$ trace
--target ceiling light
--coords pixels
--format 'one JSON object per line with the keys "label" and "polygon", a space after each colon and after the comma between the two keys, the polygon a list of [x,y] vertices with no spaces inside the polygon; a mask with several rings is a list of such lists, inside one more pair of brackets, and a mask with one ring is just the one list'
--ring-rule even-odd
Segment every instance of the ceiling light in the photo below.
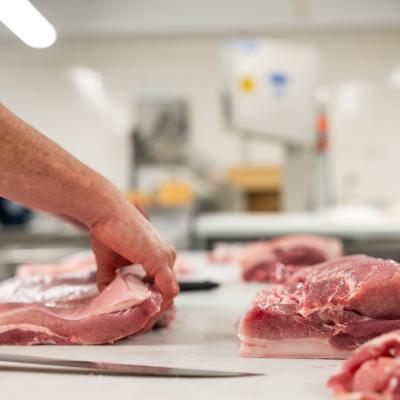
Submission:
{"label": "ceiling light", "polygon": [[45,48],[50,46],[55,42],[57,35],[56,31],[53,25],[49,23],[45,17],[39,12],[29,0],[0,0],[0,21],[11,31],[27,45],[34,48]]}

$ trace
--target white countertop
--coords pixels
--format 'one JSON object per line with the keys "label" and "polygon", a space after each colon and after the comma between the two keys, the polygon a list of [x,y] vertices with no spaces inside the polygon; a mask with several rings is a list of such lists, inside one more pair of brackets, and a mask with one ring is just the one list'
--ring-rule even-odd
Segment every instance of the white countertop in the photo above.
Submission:
{"label": "white countertop", "polygon": [[330,393],[324,385],[328,377],[338,365],[339,361],[319,360],[245,359],[238,355],[239,344],[235,331],[235,323],[248,305],[259,285],[239,283],[238,272],[234,266],[225,265],[205,267],[204,254],[189,253],[186,258],[196,267],[196,275],[216,279],[224,283],[221,288],[209,292],[181,294],[177,301],[177,319],[170,328],[138,336],[113,345],[97,346],[39,346],[35,347],[5,346],[0,348],[0,352],[78,359],[141,364],[265,373],[265,376],[233,378],[163,378],[102,376],[74,374],[21,372],[3,364],[0,368],[1,398],[9,400],[63,400],[94,399],[98,400],[131,398],[138,399],[205,399],[209,398],[222,399],[301,399],[314,400],[331,399]]}
{"label": "white countertop", "polygon": [[196,218],[194,225],[194,235],[199,239],[241,239],[263,237],[299,233],[306,233],[328,235],[351,238],[387,238],[400,237],[400,220],[389,216],[365,215],[355,212],[347,211],[341,214],[335,213],[259,213],[237,212],[219,212],[202,214]]}

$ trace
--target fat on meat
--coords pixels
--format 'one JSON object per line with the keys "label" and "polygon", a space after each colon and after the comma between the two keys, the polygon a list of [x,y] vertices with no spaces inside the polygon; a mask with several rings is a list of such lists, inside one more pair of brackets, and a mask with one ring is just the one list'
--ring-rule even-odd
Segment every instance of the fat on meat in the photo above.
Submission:
{"label": "fat on meat", "polygon": [[100,294],[96,287],[94,257],[90,255],[71,258],[58,264],[37,264],[23,265],[17,270],[16,277],[0,283],[0,344],[19,345],[46,344],[96,344],[109,343],[140,332],[152,321],[159,327],[168,325],[176,315],[173,305],[163,315],[159,315],[162,301],[161,292],[153,285],[144,281],[141,267],[128,267],[119,272],[114,279]]}
{"label": "fat on meat", "polygon": [[361,255],[343,257],[308,268],[298,278],[274,288],[266,288],[259,292],[248,310],[240,320],[238,334],[241,341],[240,355],[248,357],[330,358],[344,358],[361,344],[380,334],[400,328],[400,264],[394,261],[375,258]]}
{"label": "fat on meat", "polygon": [[162,299],[160,292],[155,288],[147,285],[134,275],[119,273],[116,277],[101,293],[97,293],[94,283],[82,283],[60,280],[51,281],[32,278],[25,281],[13,280],[3,283],[0,287],[0,344],[17,345],[50,344],[95,344],[112,343],[117,340],[140,332],[146,325],[160,310]]}

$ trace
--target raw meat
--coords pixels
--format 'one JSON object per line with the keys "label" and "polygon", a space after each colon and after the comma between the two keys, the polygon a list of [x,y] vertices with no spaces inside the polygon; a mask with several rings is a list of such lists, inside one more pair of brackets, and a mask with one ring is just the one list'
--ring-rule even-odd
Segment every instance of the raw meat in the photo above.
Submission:
{"label": "raw meat", "polygon": [[40,276],[21,278],[13,278],[0,283],[0,304],[12,302],[15,303],[39,303],[49,307],[65,304],[66,308],[72,304],[85,304],[99,293],[95,283],[95,276],[89,272],[85,275],[64,277],[64,276],[53,277],[49,276]]}
{"label": "raw meat", "polygon": [[[92,344],[111,343],[119,339],[141,332],[160,311],[162,298],[157,288],[142,281],[144,274],[140,266],[125,267],[102,292],[98,293],[95,278],[95,267],[93,256],[79,256],[57,264],[34,264],[21,266],[17,271],[17,277],[6,281],[0,284],[0,344]],[[175,309],[173,306],[160,316],[155,324],[159,327],[168,325],[175,316]]]}
{"label": "raw meat", "polygon": [[[84,275],[88,273],[96,274],[96,261],[93,253],[89,252],[83,252],[68,257],[60,261],[52,263],[26,263],[19,266],[16,272],[16,277],[23,278],[41,275],[42,276],[71,276]],[[178,255],[174,265],[174,271],[177,277],[183,277],[191,274],[192,270],[192,265],[182,257]]]}
{"label": "raw meat", "polygon": [[209,262],[214,263],[235,263],[241,260],[242,256],[253,250],[262,249],[269,246],[269,241],[255,241],[257,242],[243,243],[245,244],[236,243],[232,244],[226,243],[219,243],[213,250],[208,253],[208,258]]}
{"label": "raw meat", "polygon": [[333,259],[342,256],[343,252],[341,240],[333,238],[325,237],[314,235],[288,235],[268,241],[262,241],[243,244],[219,244],[208,256],[210,262],[223,263],[229,262],[238,263],[241,268],[243,281],[251,281],[281,283],[303,266],[312,265]]}
{"label": "raw meat", "polygon": [[306,273],[284,285],[275,288],[262,290],[257,296],[250,308],[242,318],[239,325],[239,336],[241,340],[241,355],[249,357],[287,357],[310,358],[344,358],[354,349],[366,341],[382,333],[400,328],[400,264],[393,261],[374,258],[363,255],[353,255],[326,262],[306,269]]}
{"label": "raw meat", "polygon": [[239,256],[238,260],[241,267],[243,280],[250,281],[281,283],[287,279],[301,267],[317,264],[326,261],[342,256],[342,244],[338,239],[311,235],[292,235],[278,238],[265,243],[263,246],[250,247]]}
{"label": "raw meat", "polygon": [[380,336],[364,344],[351,355],[347,361],[345,361],[339,371],[330,378],[327,384],[335,393],[341,399],[387,400],[400,400],[400,329]]}
{"label": "raw meat", "polygon": [[84,274],[88,271],[96,272],[96,261],[93,253],[83,252],[66,258],[61,261],[53,263],[29,263],[20,265],[17,269],[16,276],[20,278],[24,278],[32,276],[44,275],[49,276],[71,275]]}
{"label": "raw meat", "polygon": [[109,286],[100,293],[96,293],[95,284],[70,281],[59,279],[49,282],[44,279],[29,279],[25,281],[13,280],[15,281],[3,283],[0,289],[0,344],[24,345],[41,344],[92,344],[111,343],[117,340],[141,331],[153,316],[159,312],[162,300],[161,295],[157,289],[147,285],[134,275],[120,273]]}

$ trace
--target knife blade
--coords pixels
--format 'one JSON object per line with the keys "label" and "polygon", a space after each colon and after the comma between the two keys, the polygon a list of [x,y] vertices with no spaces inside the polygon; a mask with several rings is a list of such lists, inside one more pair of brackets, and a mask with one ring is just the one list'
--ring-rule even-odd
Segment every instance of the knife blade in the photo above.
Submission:
{"label": "knife blade", "polygon": [[60,359],[22,355],[0,354],[0,362],[23,364],[40,365],[51,367],[64,367],[82,370],[81,372],[100,374],[143,376],[174,377],[206,378],[229,377],[239,377],[263,375],[258,373],[235,372],[227,371],[208,370],[154,366],[115,363],[109,362],[102,362]]}

